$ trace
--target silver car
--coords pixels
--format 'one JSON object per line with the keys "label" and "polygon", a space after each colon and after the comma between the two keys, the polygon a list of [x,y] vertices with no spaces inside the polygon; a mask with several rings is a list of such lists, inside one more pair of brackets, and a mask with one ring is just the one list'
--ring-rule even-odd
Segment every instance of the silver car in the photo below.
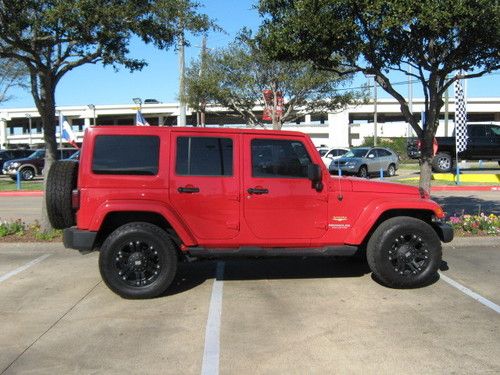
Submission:
{"label": "silver car", "polygon": [[375,147],[361,147],[357,148],[354,148],[340,158],[332,162],[329,167],[330,173],[337,174],[340,168],[342,174],[353,174],[365,178],[369,177],[370,174],[379,174],[381,170],[386,176],[394,176],[399,166],[399,156],[393,151],[387,148]]}

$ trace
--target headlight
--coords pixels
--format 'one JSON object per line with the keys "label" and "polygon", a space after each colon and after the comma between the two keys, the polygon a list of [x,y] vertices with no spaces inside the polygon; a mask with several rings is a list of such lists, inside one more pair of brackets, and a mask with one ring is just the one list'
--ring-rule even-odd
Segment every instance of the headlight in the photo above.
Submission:
{"label": "headlight", "polygon": [[7,167],[12,168],[16,168],[20,166],[20,163],[18,162],[14,162],[12,163]]}
{"label": "headlight", "polygon": [[348,166],[352,166],[356,165],[356,162],[354,161],[349,161],[344,165]]}

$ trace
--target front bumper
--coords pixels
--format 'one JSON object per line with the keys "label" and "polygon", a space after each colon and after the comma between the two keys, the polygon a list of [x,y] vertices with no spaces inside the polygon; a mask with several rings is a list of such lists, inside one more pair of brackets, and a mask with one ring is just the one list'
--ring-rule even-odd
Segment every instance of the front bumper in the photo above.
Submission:
{"label": "front bumper", "polygon": [[69,248],[74,249],[81,251],[89,251],[93,250],[97,232],[90,231],[77,229],[76,227],[71,227],[63,230],[63,243],[65,248]]}
{"label": "front bumper", "polygon": [[[340,168],[342,174],[354,174],[358,172],[359,166],[357,165],[348,165],[350,166],[345,165],[341,165]],[[338,174],[339,168],[339,166],[337,165],[332,165],[334,164],[330,165],[329,170],[331,174]]]}
{"label": "front bumper", "polygon": [[447,243],[452,241],[454,237],[454,231],[451,225],[439,222],[434,222],[436,223],[433,223],[435,229],[438,235],[442,242]]}

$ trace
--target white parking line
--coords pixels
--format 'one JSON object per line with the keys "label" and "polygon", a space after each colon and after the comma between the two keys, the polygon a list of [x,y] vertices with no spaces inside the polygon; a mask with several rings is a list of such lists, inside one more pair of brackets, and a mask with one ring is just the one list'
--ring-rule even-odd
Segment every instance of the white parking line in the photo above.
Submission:
{"label": "white parking line", "polygon": [[452,286],[461,291],[465,294],[491,309],[500,314],[500,306],[489,300],[474,292],[466,287],[444,275],[440,273],[440,278],[447,283]]}
{"label": "white parking line", "polygon": [[39,257],[16,269],[5,274],[0,276],[0,282],[1,282],[5,281],[11,277],[16,275],[24,271],[30,267],[38,263],[39,263],[45,259],[50,256],[50,254],[46,254]]}
{"label": "white parking line", "polygon": [[213,284],[207,323],[205,337],[205,343],[201,375],[219,375],[220,344],[220,331],[222,307],[223,287],[223,282],[225,262],[217,262],[216,277]]}

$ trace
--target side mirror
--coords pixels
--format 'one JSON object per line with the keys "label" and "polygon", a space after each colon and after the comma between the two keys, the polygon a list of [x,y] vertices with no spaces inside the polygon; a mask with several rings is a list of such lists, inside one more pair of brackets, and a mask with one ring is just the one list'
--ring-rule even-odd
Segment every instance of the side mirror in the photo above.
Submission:
{"label": "side mirror", "polygon": [[369,153],[368,158],[372,159],[376,156],[374,154],[370,154]]}
{"label": "side mirror", "polygon": [[312,187],[318,191],[322,191],[323,187],[322,178],[322,172],[320,166],[316,164],[311,164],[309,165],[308,166],[308,179],[310,179],[312,183]]}

